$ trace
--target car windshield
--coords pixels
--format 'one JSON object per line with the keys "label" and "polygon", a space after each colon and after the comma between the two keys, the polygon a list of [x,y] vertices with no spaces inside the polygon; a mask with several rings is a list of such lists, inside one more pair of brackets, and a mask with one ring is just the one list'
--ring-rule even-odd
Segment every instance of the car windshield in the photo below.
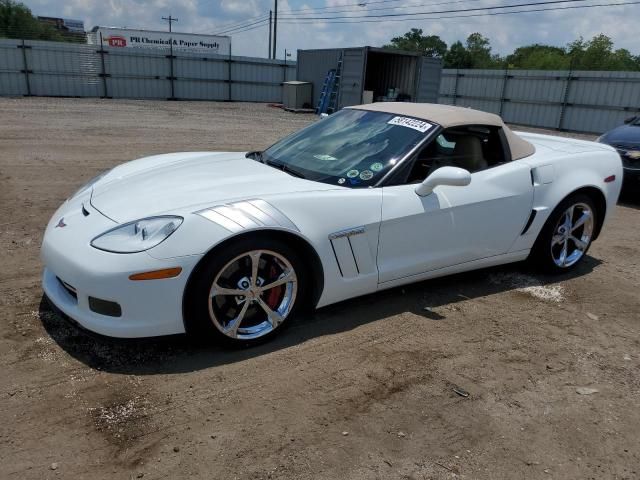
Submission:
{"label": "car windshield", "polygon": [[262,153],[261,158],[263,162],[279,167],[288,172],[311,180],[354,188],[368,187],[373,185],[379,180],[410,150],[428,135],[434,124],[413,118],[386,113],[366,111],[354,109],[344,109],[278,142]]}

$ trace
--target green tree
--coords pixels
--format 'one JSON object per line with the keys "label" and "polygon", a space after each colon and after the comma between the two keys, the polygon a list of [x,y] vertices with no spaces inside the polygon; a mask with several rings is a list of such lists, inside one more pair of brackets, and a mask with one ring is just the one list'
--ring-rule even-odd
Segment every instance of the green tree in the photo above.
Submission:
{"label": "green tree", "polygon": [[473,63],[469,53],[465,47],[460,41],[456,41],[451,46],[444,58],[444,67],[447,68],[460,68],[458,69],[473,68]]}
{"label": "green tree", "polygon": [[413,51],[418,51],[428,55],[442,57],[445,68],[476,69],[506,68],[540,70],[564,70],[568,69],[579,70],[640,71],[640,56],[635,56],[626,49],[614,49],[613,41],[606,35],[600,34],[587,41],[581,37],[570,43],[565,48],[549,45],[535,44],[519,47],[504,58],[492,53],[490,40],[477,32],[469,35],[464,43],[456,41],[447,49],[445,44],[438,36],[424,36],[422,30],[413,28],[402,37],[395,37],[383,48],[396,48]]}
{"label": "green tree", "polygon": [[611,71],[620,70],[640,70],[640,59],[634,56],[626,49],[613,50],[614,44],[610,37],[603,34],[595,35],[591,40],[586,41],[581,37],[567,46],[567,51],[571,61],[570,63],[573,70],[607,70]]}
{"label": "green tree", "polygon": [[519,47],[511,54],[506,57],[505,62],[509,68],[516,69],[555,70],[563,70],[569,68],[569,57],[563,48],[553,46],[537,44]]}
{"label": "green tree", "polygon": [[32,14],[29,8],[22,3],[18,3],[12,0],[0,0],[0,37],[15,38],[46,40],[62,40],[62,36],[51,27],[40,23]]}
{"label": "green tree", "polygon": [[471,68],[494,68],[503,66],[499,56],[491,54],[491,48],[489,39],[477,32],[469,35],[466,40],[466,49],[471,60],[472,66]]}
{"label": "green tree", "polygon": [[423,29],[412,28],[409,32],[405,33],[402,37],[395,37],[391,39],[391,43],[383,46],[383,48],[390,49],[396,49],[421,53],[426,56],[435,57],[443,57],[447,50],[447,44],[436,35],[423,35]]}

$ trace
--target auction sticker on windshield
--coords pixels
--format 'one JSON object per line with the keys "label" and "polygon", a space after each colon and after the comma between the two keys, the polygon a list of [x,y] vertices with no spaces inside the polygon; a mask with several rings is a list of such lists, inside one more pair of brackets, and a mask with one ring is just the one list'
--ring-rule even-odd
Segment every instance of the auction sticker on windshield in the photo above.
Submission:
{"label": "auction sticker on windshield", "polygon": [[388,124],[402,126],[416,130],[422,133],[424,133],[430,129],[433,125],[427,122],[407,117],[397,116],[387,122]]}

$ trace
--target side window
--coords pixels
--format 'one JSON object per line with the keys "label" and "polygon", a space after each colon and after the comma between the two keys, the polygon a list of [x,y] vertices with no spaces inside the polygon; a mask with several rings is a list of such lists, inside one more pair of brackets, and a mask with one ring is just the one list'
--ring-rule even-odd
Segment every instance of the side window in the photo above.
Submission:
{"label": "side window", "polygon": [[413,183],[420,182],[437,169],[444,166],[453,166],[463,168],[472,173],[496,166],[509,160],[505,151],[505,141],[501,128],[488,126],[467,126],[450,128],[443,131],[436,138],[417,153],[407,179],[407,183]]}

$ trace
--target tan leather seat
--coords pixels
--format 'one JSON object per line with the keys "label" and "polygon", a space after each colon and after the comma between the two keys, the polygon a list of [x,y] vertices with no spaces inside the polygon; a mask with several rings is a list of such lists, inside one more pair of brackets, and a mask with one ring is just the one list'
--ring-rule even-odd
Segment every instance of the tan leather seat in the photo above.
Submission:
{"label": "tan leather seat", "polygon": [[488,164],[483,156],[481,140],[475,136],[468,135],[464,136],[455,137],[455,145],[452,156],[452,165],[465,169],[471,172],[482,170],[487,168]]}

